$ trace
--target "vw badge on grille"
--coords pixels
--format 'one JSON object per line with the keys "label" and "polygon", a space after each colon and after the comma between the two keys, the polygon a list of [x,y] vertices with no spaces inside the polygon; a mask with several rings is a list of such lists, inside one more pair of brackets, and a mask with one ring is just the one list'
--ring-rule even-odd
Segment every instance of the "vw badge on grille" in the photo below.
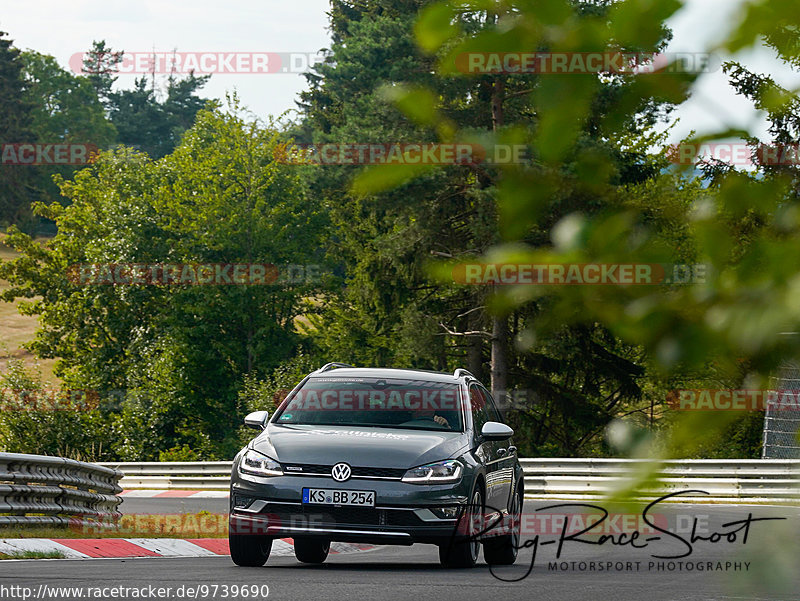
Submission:
{"label": "vw badge on grille", "polygon": [[339,482],[343,482],[348,480],[351,476],[351,469],[349,465],[345,463],[339,463],[334,465],[331,472],[333,479]]}

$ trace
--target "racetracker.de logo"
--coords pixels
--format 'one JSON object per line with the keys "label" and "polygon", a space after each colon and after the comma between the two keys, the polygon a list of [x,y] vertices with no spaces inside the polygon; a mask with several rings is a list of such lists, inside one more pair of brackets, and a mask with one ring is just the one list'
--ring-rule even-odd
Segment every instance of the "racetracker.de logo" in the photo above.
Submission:
{"label": "racetracker.de logo", "polygon": [[778,411],[800,411],[800,390],[732,389],[684,389],[670,391],[667,396],[667,406],[673,410],[690,411],[763,411],[767,409]]}
{"label": "racetracker.de logo", "polygon": [[673,164],[690,166],[700,162],[707,162],[716,161],[737,166],[753,166],[757,165],[772,166],[795,166],[800,165],[800,144],[782,144],[768,145],[764,144],[753,146],[743,143],[688,143],[673,145],[666,149],[666,155]]}
{"label": "racetracker.de logo", "polygon": [[629,53],[609,51],[600,52],[472,52],[459,54],[455,60],[456,70],[468,74],[494,74],[498,73],[513,74],[627,74],[674,73],[705,73],[715,71],[719,68],[720,61],[713,55],[706,53]]}
{"label": "racetracker.de logo", "polygon": [[[325,55],[318,52],[231,52],[209,51],[181,52],[165,51],[144,51],[142,52],[124,52],[120,63],[114,67],[113,72],[121,74],[191,74],[199,75],[222,74],[302,74],[325,59]],[[73,73],[86,74],[83,61],[91,57],[89,53],[74,53],[68,61]]]}
{"label": "racetracker.de logo", "polygon": [[452,277],[456,283],[470,285],[644,285],[704,283],[707,275],[707,266],[703,264],[688,265],[678,264],[651,264],[641,263],[619,264],[606,264],[590,263],[586,264],[556,263],[537,264],[527,263],[479,263],[460,263],[452,268]]}
{"label": "racetracker.de logo", "polygon": [[306,284],[318,282],[321,278],[321,267],[317,265],[291,265],[278,266],[266,263],[187,263],[183,264],[111,263],[101,264],[74,264],[67,269],[67,277],[70,282],[80,285],[237,285]]}
{"label": "racetracker.de logo", "polygon": [[375,165],[398,164],[461,165],[490,164],[496,165],[525,163],[529,152],[525,145],[509,145],[497,144],[486,147],[478,144],[464,143],[325,143],[323,144],[301,144],[285,145],[278,148],[275,153],[276,162],[294,165]]}
{"label": "racetracker.de logo", "polygon": [[683,516],[677,515],[671,521],[666,514],[654,513],[645,516],[641,514],[573,512],[567,513],[525,513],[517,516],[505,515],[501,518],[497,512],[482,513],[477,515],[468,513],[463,507],[456,527],[459,533],[467,535],[474,532],[482,532],[484,537],[501,536],[517,533],[525,537],[572,535],[586,534],[588,536],[609,536],[630,535],[636,532],[646,535],[657,533],[657,529],[687,530],[691,526]]}
{"label": "racetracker.de logo", "polygon": [[85,536],[102,534],[112,530],[117,536],[150,538],[148,537],[169,535],[173,537],[212,538],[224,537],[228,535],[228,513],[212,513],[203,511],[197,514],[124,514],[108,513],[97,515],[82,515],[69,520],[70,529]]}
{"label": "racetracker.de logo", "polygon": [[392,390],[354,389],[299,390],[285,405],[284,411],[298,411],[302,410],[331,411],[436,411],[443,410],[458,411],[461,407],[458,389],[454,387],[450,389],[433,389],[429,388]]}
{"label": "racetracker.de logo", "polygon": [[0,411],[5,412],[13,411],[18,412],[74,411],[91,411],[99,407],[100,395],[96,390],[78,389],[63,389],[59,390],[43,388],[39,389],[0,388]]}
{"label": "racetracker.de logo", "polygon": [[0,164],[5,165],[33,166],[52,165],[87,165],[94,161],[100,149],[95,144],[67,144],[13,143],[1,143],[0,148]]}

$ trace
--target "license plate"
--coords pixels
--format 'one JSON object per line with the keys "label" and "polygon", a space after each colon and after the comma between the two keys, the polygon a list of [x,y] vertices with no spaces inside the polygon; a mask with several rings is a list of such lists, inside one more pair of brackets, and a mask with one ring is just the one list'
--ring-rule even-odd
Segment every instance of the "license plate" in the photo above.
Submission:
{"label": "license plate", "polygon": [[315,489],[303,488],[302,504],[309,504],[343,505],[356,506],[364,506],[373,507],[375,504],[375,491],[369,491],[340,490],[332,489]]}

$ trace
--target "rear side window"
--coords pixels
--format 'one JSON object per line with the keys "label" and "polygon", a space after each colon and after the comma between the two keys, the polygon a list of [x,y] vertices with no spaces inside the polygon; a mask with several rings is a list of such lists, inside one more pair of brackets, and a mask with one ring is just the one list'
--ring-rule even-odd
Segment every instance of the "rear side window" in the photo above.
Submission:
{"label": "rear side window", "polygon": [[493,398],[489,392],[483,387],[479,388],[486,400],[487,410],[489,417],[489,421],[503,422],[502,418],[496,406]]}
{"label": "rear side window", "polygon": [[469,386],[470,400],[470,405],[472,416],[474,431],[476,435],[480,433],[484,425],[487,421],[491,421],[487,406],[487,402],[483,394],[477,385],[473,384]]}

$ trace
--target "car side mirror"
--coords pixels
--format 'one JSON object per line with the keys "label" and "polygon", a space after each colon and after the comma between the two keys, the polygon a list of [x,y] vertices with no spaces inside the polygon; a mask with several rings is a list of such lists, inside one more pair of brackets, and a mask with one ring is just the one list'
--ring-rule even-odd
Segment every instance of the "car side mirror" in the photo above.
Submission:
{"label": "car side mirror", "polygon": [[481,436],[484,440],[491,441],[501,441],[506,440],[512,437],[515,431],[512,428],[505,424],[498,422],[489,421],[484,424],[481,431]]}
{"label": "car side mirror", "polygon": [[249,427],[254,429],[263,430],[269,417],[269,411],[257,411],[251,413],[246,416],[244,420],[244,424]]}

